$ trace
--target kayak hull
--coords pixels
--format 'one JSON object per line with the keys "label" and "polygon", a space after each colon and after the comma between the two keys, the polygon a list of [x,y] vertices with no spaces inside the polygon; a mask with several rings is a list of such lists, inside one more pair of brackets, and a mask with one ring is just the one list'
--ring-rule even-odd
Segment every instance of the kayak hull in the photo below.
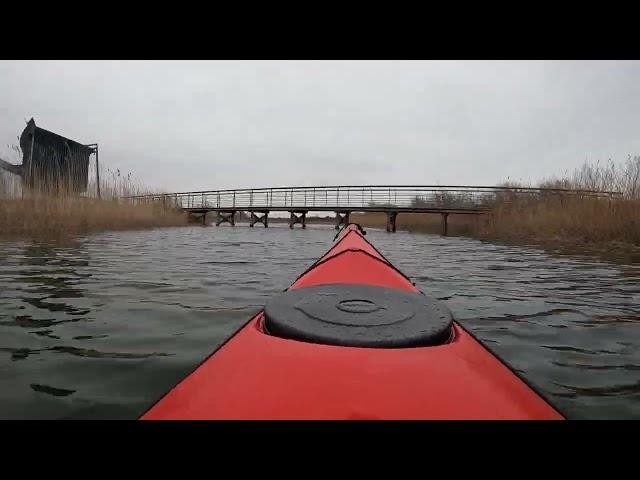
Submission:
{"label": "kayak hull", "polygon": [[[562,415],[455,321],[450,341],[442,345],[405,348],[368,348],[318,344],[272,336],[265,330],[265,311],[261,311],[197,368],[143,415],[142,419],[385,419],[563,419]],[[362,283],[417,292],[416,287],[365,240],[357,229],[349,227],[335,246],[292,285],[291,289],[331,283]]]}

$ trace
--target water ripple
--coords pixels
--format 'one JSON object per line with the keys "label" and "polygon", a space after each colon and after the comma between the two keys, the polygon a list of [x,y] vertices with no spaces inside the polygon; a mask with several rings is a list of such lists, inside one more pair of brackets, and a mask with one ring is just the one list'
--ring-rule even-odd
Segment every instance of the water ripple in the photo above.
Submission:
{"label": "water ripple", "polygon": [[[131,232],[115,232],[83,237],[71,242],[0,242],[0,390],[0,411],[5,418],[135,418],[196,366],[260,308],[270,296],[281,292],[330,247],[336,230],[326,227],[290,230],[286,225],[275,225],[267,229],[193,227]],[[392,262],[415,281],[419,289],[444,301],[462,324],[571,418],[640,418],[640,340],[640,268],[636,265],[616,265],[584,257],[553,256],[535,247],[515,247],[462,238],[368,230],[368,238]]]}

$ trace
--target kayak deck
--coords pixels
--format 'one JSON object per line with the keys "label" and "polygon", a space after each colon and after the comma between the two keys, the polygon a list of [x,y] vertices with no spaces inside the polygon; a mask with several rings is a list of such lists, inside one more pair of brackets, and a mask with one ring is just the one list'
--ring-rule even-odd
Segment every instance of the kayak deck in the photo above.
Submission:
{"label": "kayak deck", "polygon": [[[272,335],[265,328],[265,309],[254,317],[224,344],[142,416],[142,419],[563,419],[562,415],[476,340],[456,322],[452,323],[450,336],[443,344],[402,348],[374,348],[315,343]],[[290,287],[289,291],[322,285],[347,284],[373,285],[410,292],[419,292],[411,282],[366,241],[356,226],[349,226],[335,245]]]}

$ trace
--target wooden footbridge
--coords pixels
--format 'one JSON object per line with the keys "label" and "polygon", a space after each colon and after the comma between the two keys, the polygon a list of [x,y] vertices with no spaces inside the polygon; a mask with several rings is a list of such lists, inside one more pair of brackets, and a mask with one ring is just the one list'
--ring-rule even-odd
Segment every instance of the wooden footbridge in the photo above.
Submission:
{"label": "wooden footbridge", "polygon": [[306,228],[306,219],[309,212],[330,212],[335,214],[335,228],[339,229],[343,225],[348,223],[350,214],[356,212],[381,212],[387,215],[387,231],[395,232],[397,215],[404,213],[441,214],[443,234],[447,234],[447,218],[453,214],[489,214],[496,204],[513,201],[516,197],[553,196],[563,198],[570,196],[585,196],[610,198],[620,193],[584,190],[474,186],[376,186],[335,186],[283,187],[182,192],[126,197],[136,202],[160,201],[171,204],[206,222],[208,212],[216,214],[216,226],[226,222],[234,226],[237,212],[247,212],[250,216],[249,225],[261,224],[267,228],[270,212],[288,212],[290,229],[299,224]]}

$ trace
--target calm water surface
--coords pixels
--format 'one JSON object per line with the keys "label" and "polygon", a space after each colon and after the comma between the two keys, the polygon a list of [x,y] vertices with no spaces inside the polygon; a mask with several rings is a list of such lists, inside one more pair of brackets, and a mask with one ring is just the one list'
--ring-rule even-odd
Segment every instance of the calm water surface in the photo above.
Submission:
{"label": "calm water surface", "polygon": [[[235,331],[273,295],[279,293],[330,247],[335,231],[327,226],[292,230],[279,224],[267,229],[238,227],[190,227],[149,231],[109,233],[79,238],[72,242],[0,242],[0,418],[48,419],[65,418],[136,418]],[[423,291],[444,301],[461,323],[544,394],[569,418],[640,418],[640,268],[577,258],[554,257],[533,248],[498,246],[470,239],[369,230],[368,238]]]}

